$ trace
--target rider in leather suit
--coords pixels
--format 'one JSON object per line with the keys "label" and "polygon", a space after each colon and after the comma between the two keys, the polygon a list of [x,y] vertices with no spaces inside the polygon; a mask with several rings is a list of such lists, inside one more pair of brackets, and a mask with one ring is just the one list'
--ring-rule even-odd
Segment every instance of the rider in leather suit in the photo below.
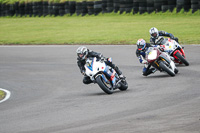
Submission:
{"label": "rider in leather suit", "polygon": [[147,61],[145,58],[146,54],[145,52],[147,51],[149,47],[153,47],[154,46],[149,43],[145,43],[147,42],[143,39],[139,39],[137,42],[137,46],[136,55],[138,58],[141,64],[144,64],[143,73],[144,76],[148,76],[150,74],[155,72],[157,70],[154,68],[150,68],[151,66]]}
{"label": "rider in leather suit", "polygon": [[150,43],[152,43],[154,45],[161,45],[159,44],[155,44],[155,40],[160,36],[164,36],[169,37],[177,42],[178,42],[178,38],[176,37],[174,37],[174,35],[170,33],[163,31],[158,31],[158,29],[154,27],[152,27],[149,31],[150,35],[151,35],[150,39]]}
{"label": "rider in leather suit", "polygon": [[84,75],[83,82],[85,84],[89,84],[93,82],[89,79],[91,78],[85,75],[85,68],[84,66],[86,62],[86,59],[89,57],[96,57],[97,59],[104,60],[105,63],[109,66],[113,68],[119,76],[121,78],[125,78],[122,74],[122,73],[116,65],[112,63],[112,59],[111,58],[107,58],[103,57],[103,55],[99,53],[92,51],[88,49],[84,46],[80,46],[76,51],[78,57],[77,60],[77,64],[80,69],[81,73]]}

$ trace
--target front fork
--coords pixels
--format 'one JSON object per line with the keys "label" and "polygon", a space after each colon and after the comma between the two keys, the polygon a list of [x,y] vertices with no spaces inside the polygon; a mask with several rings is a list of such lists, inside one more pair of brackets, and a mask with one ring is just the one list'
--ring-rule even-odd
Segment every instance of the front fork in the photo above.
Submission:
{"label": "front fork", "polygon": [[[159,60],[155,60],[154,63],[154,65],[153,66],[157,69],[161,71],[159,64]],[[170,62],[166,59],[164,57],[160,57],[160,60],[164,61],[162,62],[166,62],[170,64],[172,61]],[[165,64],[166,64],[167,63],[165,63]]]}
{"label": "front fork", "polygon": [[[111,81],[113,86],[114,85],[115,85],[117,80],[116,75],[116,71],[114,69],[110,69],[109,65],[108,67],[107,65],[106,67],[103,74],[102,73],[102,77],[106,82]],[[107,74],[106,75],[106,76],[105,78],[104,74]],[[109,79],[108,81],[106,77],[109,77],[107,78]]]}

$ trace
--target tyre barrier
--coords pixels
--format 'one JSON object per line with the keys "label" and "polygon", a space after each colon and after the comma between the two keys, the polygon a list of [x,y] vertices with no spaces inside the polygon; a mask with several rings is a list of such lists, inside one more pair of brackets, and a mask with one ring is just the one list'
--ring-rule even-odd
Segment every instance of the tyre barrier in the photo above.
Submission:
{"label": "tyre barrier", "polygon": [[97,15],[102,12],[102,1],[95,1],[94,4],[94,14]]}
{"label": "tyre barrier", "polygon": [[184,11],[188,11],[191,9],[193,13],[200,9],[200,0],[99,0],[97,1],[84,1],[80,2],[72,1],[66,1],[61,3],[57,3],[45,1],[31,2],[20,2],[16,2],[12,4],[0,3],[0,17],[9,16],[21,16],[19,17],[25,16],[34,17],[38,16],[38,17],[50,15],[51,16],[63,16],[66,14],[72,15],[75,14],[78,16],[81,15],[83,16],[87,14],[92,15],[97,15],[100,13],[108,13],[112,12],[129,13],[133,11],[133,14],[140,12],[141,14],[146,12],[149,13],[156,12],[160,12],[160,11],[164,12],[169,10],[171,12],[176,8],[178,13],[181,9],[184,9]]}

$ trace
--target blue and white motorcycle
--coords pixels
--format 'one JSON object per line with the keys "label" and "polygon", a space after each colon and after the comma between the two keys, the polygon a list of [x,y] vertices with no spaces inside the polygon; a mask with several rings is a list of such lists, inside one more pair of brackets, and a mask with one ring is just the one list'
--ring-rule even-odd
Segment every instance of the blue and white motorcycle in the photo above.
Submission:
{"label": "blue and white motorcycle", "polygon": [[114,90],[118,88],[119,89],[122,91],[126,90],[128,87],[128,85],[125,78],[121,79],[114,69],[107,65],[106,64],[104,61],[105,60],[99,60],[95,57],[91,57],[86,60],[85,69],[85,74],[90,77],[90,78],[93,82],[98,84],[101,89],[106,93],[108,94],[112,94],[114,91]]}

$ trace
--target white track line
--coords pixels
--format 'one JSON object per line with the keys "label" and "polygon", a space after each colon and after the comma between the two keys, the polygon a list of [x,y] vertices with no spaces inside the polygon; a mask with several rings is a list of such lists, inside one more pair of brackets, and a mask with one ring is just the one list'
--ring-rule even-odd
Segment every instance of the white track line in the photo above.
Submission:
{"label": "white track line", "polygon": [[10,98],[11,93],[10,92],[10,91],[0,88],[0,90],[4,91],[6,93],[6,97],[2,100],[0,102],[1,103],[5,101]]}

